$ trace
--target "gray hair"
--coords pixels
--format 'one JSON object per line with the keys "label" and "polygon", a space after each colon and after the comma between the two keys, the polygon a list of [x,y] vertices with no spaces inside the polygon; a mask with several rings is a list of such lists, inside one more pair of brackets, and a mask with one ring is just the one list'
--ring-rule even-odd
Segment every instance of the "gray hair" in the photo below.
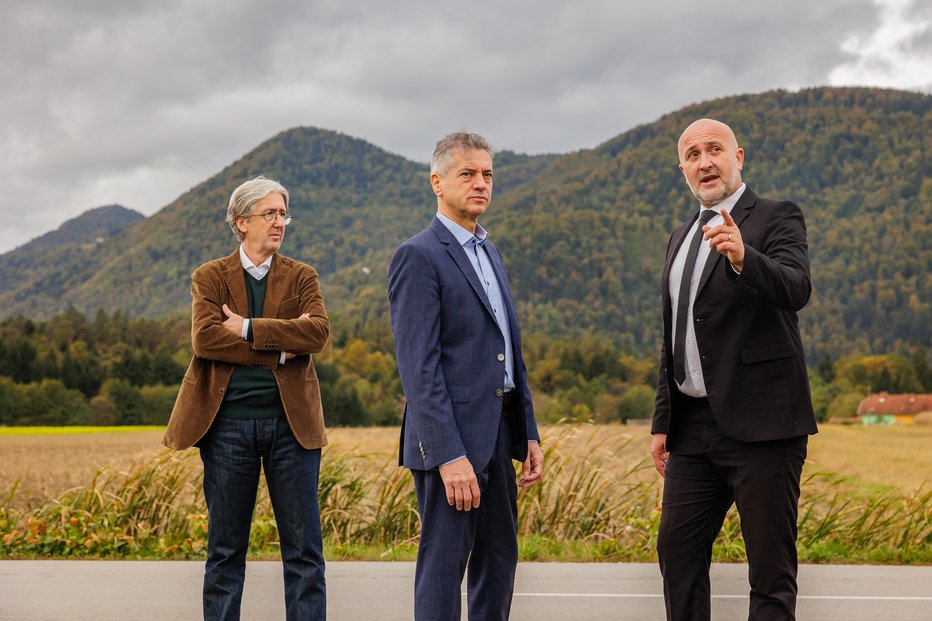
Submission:
{"label": "gray hair", "polygon": [[454,153],[465,151],[476,150],[486,151],[491,159],[494,155],[492,147],[485,138],[478,134],[464,131],[458,131],[446,135],[437,142],[431,161],[431,174],[437,173],[441,175],[445,174],[452,163],[452,157]]}
{"label": "gray hair", "polygon": [[271,193],[276,192],[282,195],[287,209],[289,202],[289,192],[275,180],[259,175],[239,185],[232,193],[228,206],[226,220],[238,241],[243,241],[243,235],[236,225],[236,218],[250,216],[256,203]]}

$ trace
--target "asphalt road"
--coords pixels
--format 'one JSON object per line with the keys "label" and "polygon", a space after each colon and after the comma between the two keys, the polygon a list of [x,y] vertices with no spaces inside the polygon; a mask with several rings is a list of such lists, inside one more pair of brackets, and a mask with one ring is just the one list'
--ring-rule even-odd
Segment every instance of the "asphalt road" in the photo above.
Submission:
{"label": "asphalt road", "polygon": [[[0,621],[176,621],[200,618],[201,562],[141,561],[0,561]],[[511,619],[515,621],[570,620],[660,620],[664,618],[659,572],[653,564],[601,564],[521,563],[519,567]],[[809,565],[800,568],[798,620],[839,621],[932,621],[932,567],[845,566]],[[331,562],[327,568],[329,621],[409,621],[412,617],[413,563],[377,563]],[[243,608],[243,621],[285,618],[279,562],[249,562]],[[746,620],[747,616],[747,565],[716,565],[712,568],[714,621]]]}

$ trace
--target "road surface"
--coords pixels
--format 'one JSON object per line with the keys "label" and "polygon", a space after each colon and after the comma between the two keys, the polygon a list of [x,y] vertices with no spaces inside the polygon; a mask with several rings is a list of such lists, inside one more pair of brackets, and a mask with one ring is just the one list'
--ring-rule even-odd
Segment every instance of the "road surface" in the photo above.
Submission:
{"label": "road surface", "polygon": [[[177,621],[201,618],[200,595],[203,562],[143,561],[0,561],[0,621]],[[664,618],[659,571],[654,564],[562,563],[523,563],[519,564],[511,621],[584,620],[660,620]],[[806,565],[800,568],[799,621],[927,621],[932,620],[932,567]],[[414,563],[330,562],[327,567],[329,621],[411,621]],[[281,571],[279,562],[249,562],[243,607],[243,620],[284,619]],[[714,621],[744,621],[747,617],[747,565],[718,563],[712,567]]]}

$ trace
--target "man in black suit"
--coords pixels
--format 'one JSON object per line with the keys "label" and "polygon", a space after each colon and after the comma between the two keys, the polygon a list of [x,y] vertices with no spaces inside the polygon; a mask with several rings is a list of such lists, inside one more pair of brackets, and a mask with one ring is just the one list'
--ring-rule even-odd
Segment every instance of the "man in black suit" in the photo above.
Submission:
{"label": "man in black suit", "polygon": [[750,620],[795,620],[797,559],[796,544],[800,476],[807,450],[808,435],[817,432],[796,313],[809,301],[811,291],[805,222],[800,208],[792,202],[759,198],[740,180],[744,156],[730,127],[718,121],[702,118],[685,129],[678,143],[679,167],[702,208],[672,234],[668,245],[662,279],[664,337],[653,420],[651,453],[658,472],[665,478],[658,548],[668,620],[708,620],[710,616],[709,568],[713,543],[733,502],[737,505],[750,568]]}

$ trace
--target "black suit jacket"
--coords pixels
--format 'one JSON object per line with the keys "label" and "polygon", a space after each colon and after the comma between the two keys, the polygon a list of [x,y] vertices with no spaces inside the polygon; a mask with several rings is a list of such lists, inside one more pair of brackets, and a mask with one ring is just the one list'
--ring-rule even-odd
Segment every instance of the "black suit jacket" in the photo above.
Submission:
{"label": "black suit jacket", "polygon": [[[727,436],[743,441],[760,441],[790,438],[817,433],[796,312],[807,304],[811,291],[805,222],[800,208],[792,202],[759,198],[747,187],[730,214],[741,232],[745,247],[745,260],[741,275],[736,274],[725,257],[713,249],[704,267],[693,307],[695,330],[709,403],[717,424]],[[673,376],[672,311],[669,290],[670,266],[697,215],[673,232],[668,245],[662,279],[664,337],[651,433],[667,433],[667,451],[675,445],[677,415],[682,411],[683,395],[679,392]]]}

